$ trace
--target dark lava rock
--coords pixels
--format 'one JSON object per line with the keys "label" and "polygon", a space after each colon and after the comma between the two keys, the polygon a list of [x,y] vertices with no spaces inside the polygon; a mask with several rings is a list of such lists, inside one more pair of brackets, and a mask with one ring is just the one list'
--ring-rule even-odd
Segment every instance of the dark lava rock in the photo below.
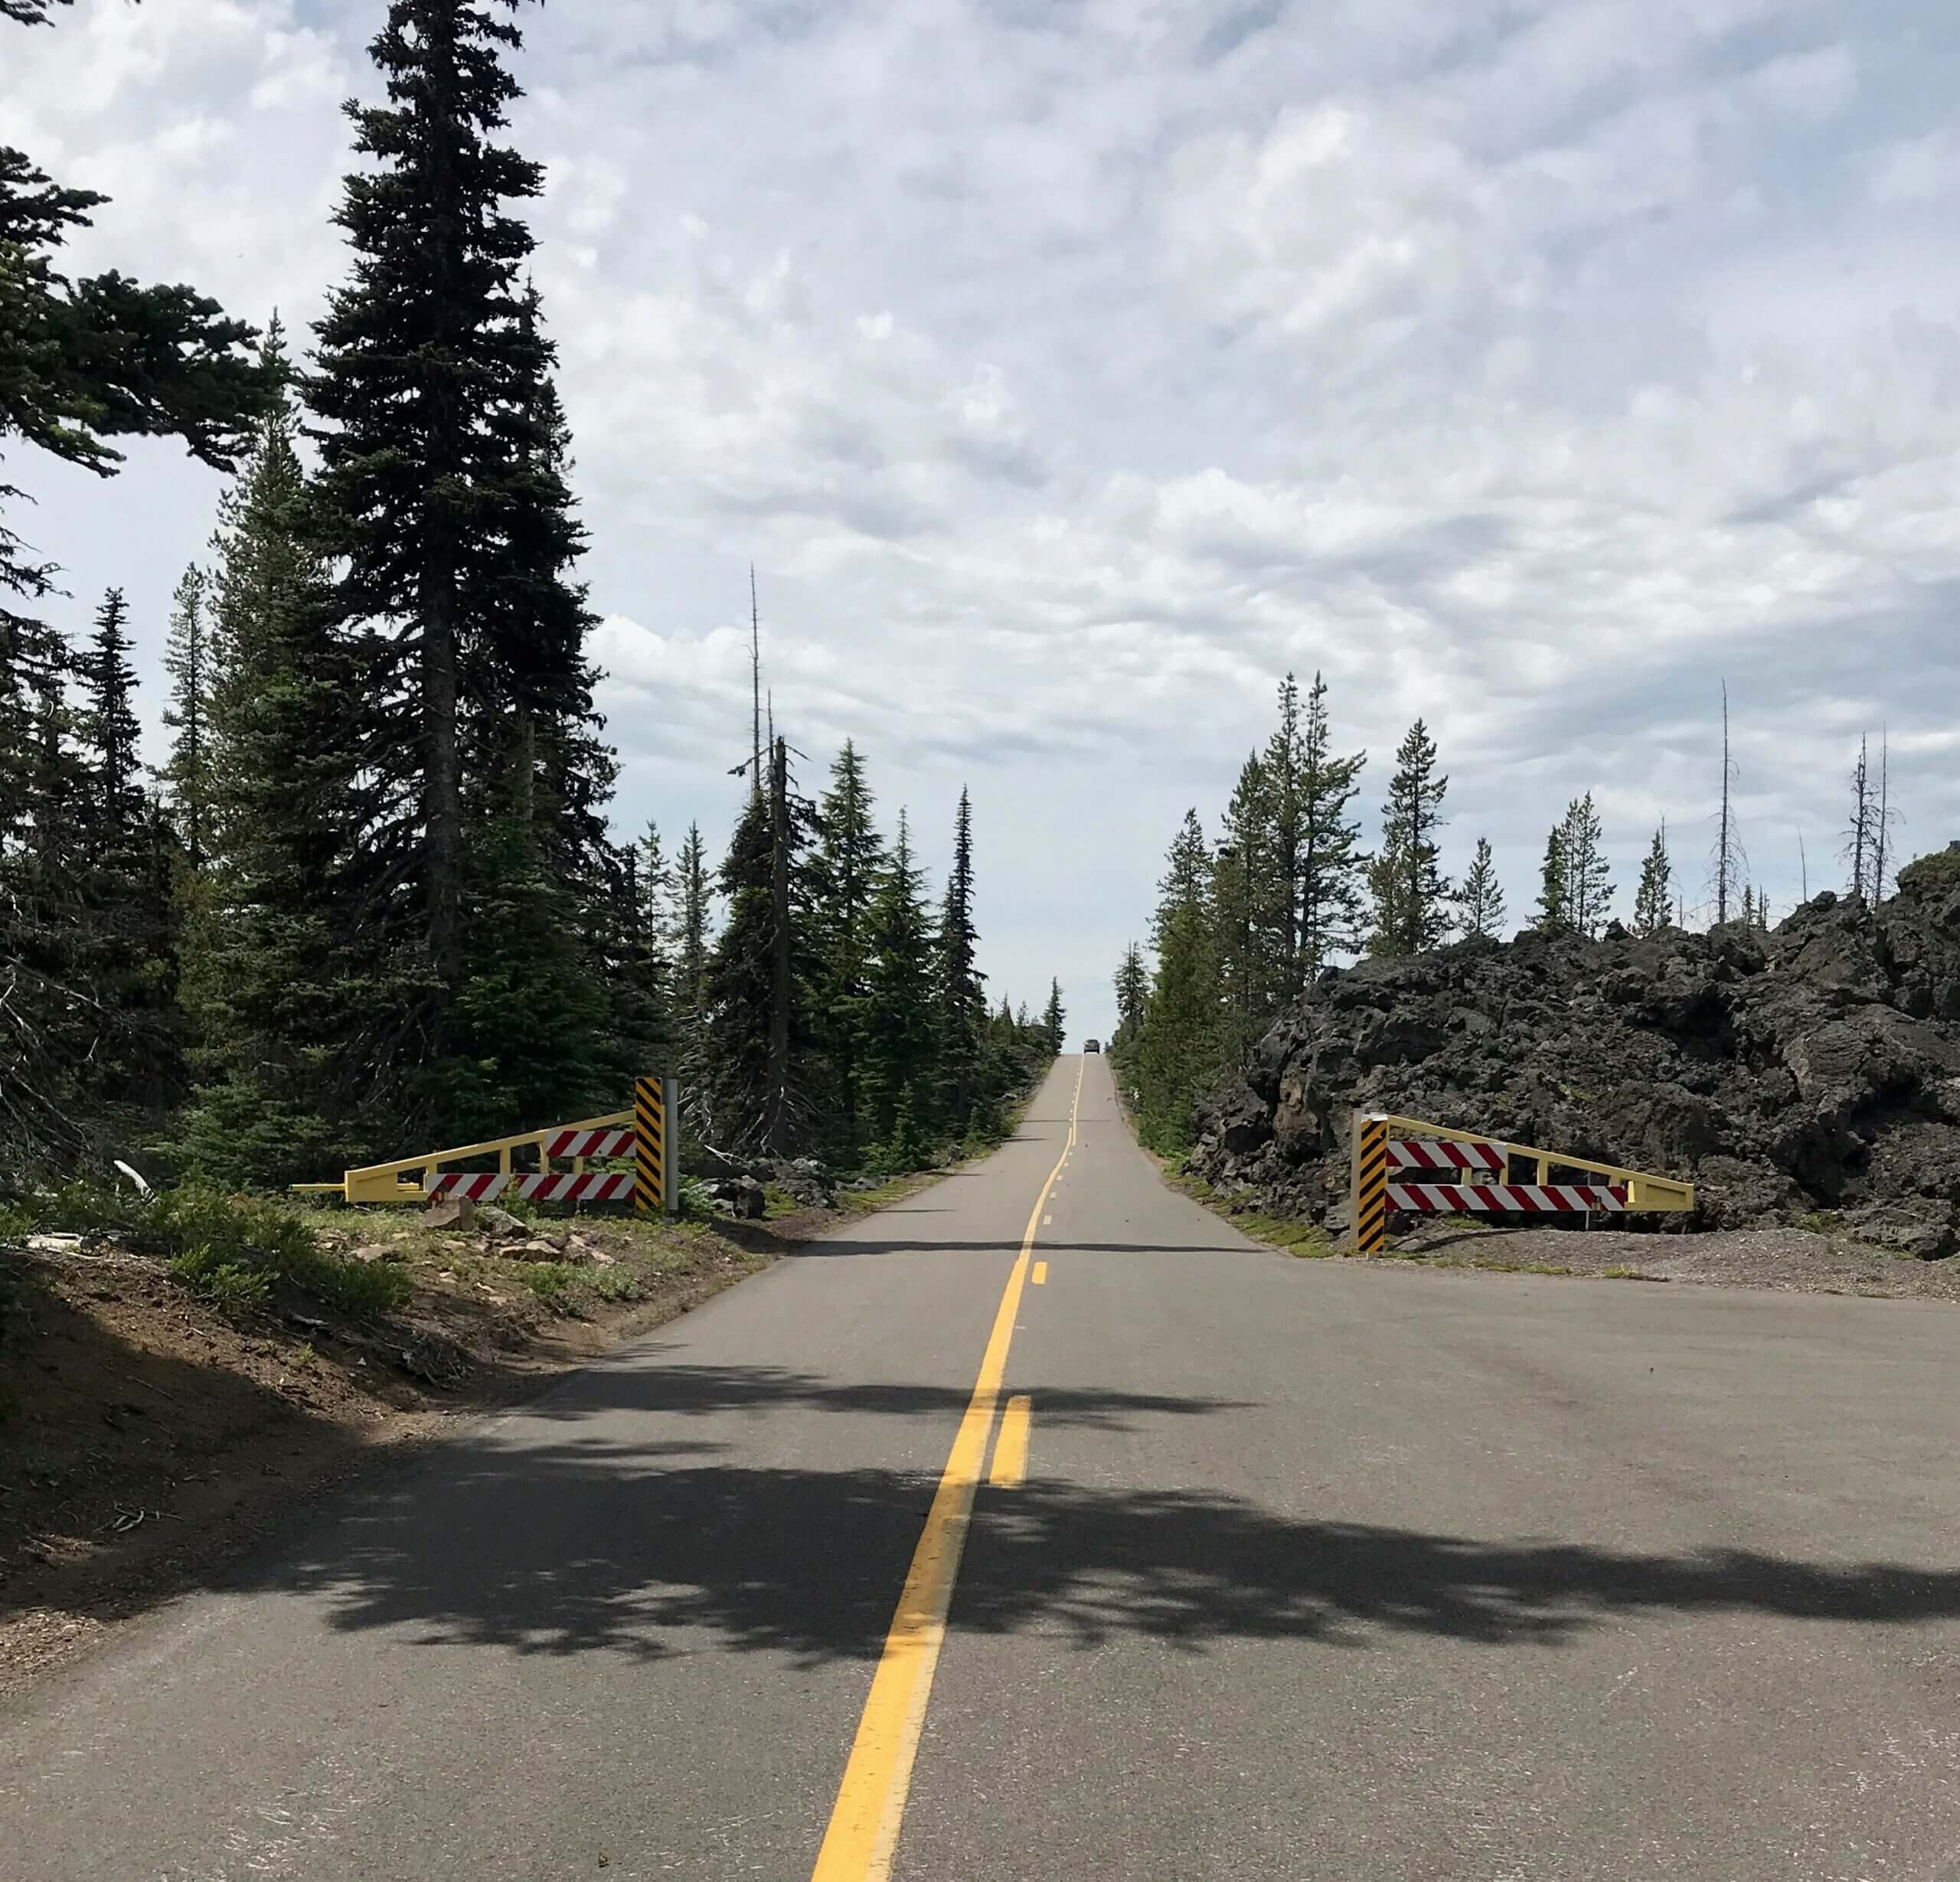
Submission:
{"label": "dark lava rock", "polygon": [[1737,926],[1636,939],[1613,923],[1599,941],[1527,933],[1510,943],[1467,943],[1405,961],[1370,961],[1324,976],[1269,1030],[1241,1083],[1217,1093],[1201,1107],[1192,1167],[1217,1188],[1276,1212],[1330,1222],[1344,1214],[1350,1123],[1355,1109],[1397,1113],[1695,1181],[1697,1226],[1733,1228],[1830,1208],[1860,1238],[1930,1259],[1960,1248],[1960,856],[1941,854],[1902,871],[1898,894],[1877,907],[1824,893],[1766,934]]}

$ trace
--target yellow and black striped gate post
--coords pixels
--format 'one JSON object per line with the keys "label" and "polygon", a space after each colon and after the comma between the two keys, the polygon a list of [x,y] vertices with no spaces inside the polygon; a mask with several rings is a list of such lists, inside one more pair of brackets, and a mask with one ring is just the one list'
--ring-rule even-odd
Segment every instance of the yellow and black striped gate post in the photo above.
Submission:
{"label": "yellow and black striped gate post", "polygon": [[1351,1181],[1351,1214],[1357,1253],[1370,1256],[1383,1252],[1386,1240],[1387,1155],[1387,1121],[1386,1117],[1355,1115]]}
{"label": "yellow and black striped gate post", "polygon": [[658,1211],[671,1218],[677,1212],[678,1200],[675,1175],[675,1141],[678,1129],[677,1080],[643,1076],[635,1080],[634,1109],[635,1148],[635,1201],[636,1211],[643,1214]]}

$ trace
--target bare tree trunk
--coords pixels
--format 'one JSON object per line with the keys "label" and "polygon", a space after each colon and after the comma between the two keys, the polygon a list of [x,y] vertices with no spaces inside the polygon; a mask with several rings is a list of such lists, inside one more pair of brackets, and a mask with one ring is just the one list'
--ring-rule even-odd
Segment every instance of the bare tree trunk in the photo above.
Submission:
{"label": "bare tree trunk", "polygon": [[769,1149],[781,1155],[788,1114],[789,1028],[792,966],[789,904],[786,742],[778,737],[773,746],[771,783],[771,888],[774,916],[773,980],[769,1043],[769,1106],[764,1135]]}
{"label": "bare tree trunk", "polygon": [[1882,728],[1880,776],[1873,845],[1873,885],[1871,900],[1874,904],[1883,898],[1888,848],[1889,801],[1889,733]]}
{"label": "bare tree trunk", "polygon": [[1722,683],[1723,740],[1721,802],[1717,870],[1717,920],[1718,926],[1727,920],[1728,896],[1731,867],[1730,839],[1730,763],[1726,681]]}

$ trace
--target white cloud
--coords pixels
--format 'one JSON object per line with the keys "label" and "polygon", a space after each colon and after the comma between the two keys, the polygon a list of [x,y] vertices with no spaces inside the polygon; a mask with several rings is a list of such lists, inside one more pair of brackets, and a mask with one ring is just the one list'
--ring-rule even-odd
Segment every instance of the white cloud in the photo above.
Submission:
{"label": "white cloud", "polygon": [[[1370,747],[1372,799],[1408,719],[1426,715],[1452,775],[1453,848],[1488,829],[1521,912],[1544,831],[1572,794],[1594,788],[1626,874],[1665,813],[1694,897],[1719,677],[1730,679],[1746,833],[1774,903],[1794,897],[1802,829],[1813,887],[1829,873],[1840,776],[1859,728],[1887,723],[1908,838],[1941,842],[1960,818],[1948,718],[1960,687],[1960,270],[1949,238],[1960,149],[1939,113],[1960,65],[1904,7],[1859,14],[1805,0],[1402,0],[1054,5],[556,0],[530,11],[513,136],[547,165],[537,264],[572,419],[626,822],[726,825],[748,736],[747,564],[758,564],[769,684],[813,786],[836,741],[856,736],[888,810],[909,802],[936,857],[962,781],[975,789],[989,970],[1031,998],[1059,971],[1086,1030],[1107,1030],[1107,975],[1122,941],[1142,931],[1161,845],[1187,803],[1215,814],[1286,666],[1328,671],[1343,741]],[[348,155],[341,98],[375,90],[361,54],[379,0],[84,0],[52,31],[11,37],[0,100],[9,136],[65,178],[115,195],[77,260],[200,284],[242,312],[309,319],[345,262],[328,219]],[[156,446],[117,485],[11,465],[43,500],[23,521],[90,593],[124,582],[153,657],[170,583],[207,534],[215,482]]]}

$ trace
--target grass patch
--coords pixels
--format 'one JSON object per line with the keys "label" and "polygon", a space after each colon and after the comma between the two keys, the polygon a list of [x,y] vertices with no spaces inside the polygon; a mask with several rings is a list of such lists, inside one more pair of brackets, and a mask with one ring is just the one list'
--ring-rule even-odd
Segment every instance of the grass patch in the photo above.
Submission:
{"label": "grass patch", "polygon": [[1840,1226],[1838,1217],[1831,1212],[1815,1209],[1797,1217],[1796,1226],[1804,1230],[1828,1237],[1834,1233]]}
{"label": "grass patch", "polygon": [[353,1260],[322,1249],[312,1227],[299,1214],[273,1202],[191,1184],[147,1197],[96,1184],[69,1184],[33,1200],[26,1211],[30,1230],[39,1232],[126,1234],[134,1248],[163,1257],[172,1276],[231,1318],[246,1318],[264,1309],[279,1289],[296,1293],[353,1319],[369,1318],[400,1306],[413,1289],[408,1276],[389,1264]]}
{"label": "grass patch", "polygon": [[795,1213],[804,1206],[797,1198],[785,1189],[772,1184],[765,1186],[764,1220],[779,1220]]}

